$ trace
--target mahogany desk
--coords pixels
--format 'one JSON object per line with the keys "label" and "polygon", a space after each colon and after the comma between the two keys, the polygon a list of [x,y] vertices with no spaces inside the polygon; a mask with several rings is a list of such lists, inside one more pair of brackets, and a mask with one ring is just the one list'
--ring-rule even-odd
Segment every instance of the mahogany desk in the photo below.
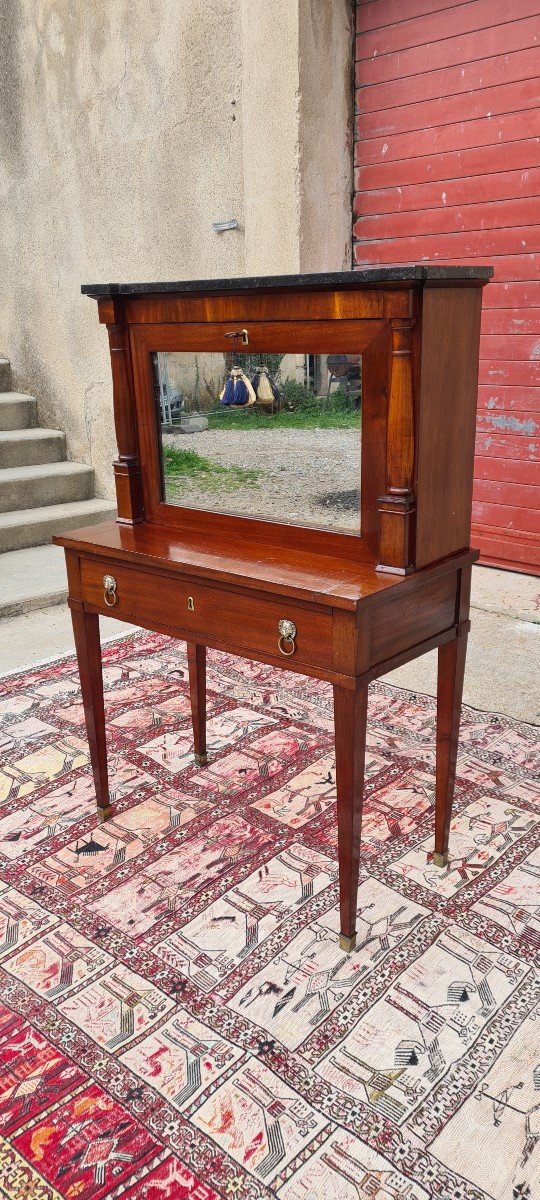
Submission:
{"label": "mahogany desk", "polygon": [[[341,946],[350,952],[355,945],[368,686],[371,679],[438,647],[435,862],[442,867],[447,860],[469,616],[471,565],[479,555],[469,548],[481,295],[492,269],[412,266],[306,276],[141,285],[95,285],[82,290],[98,298],[100,318],[109,328],[118,455],[115,467],[119,520],[66,534],[53,540],[65,547],[72,618],[99,816],[110,816],[99,622],[102,613],[187,641],[195,758],[202,768],[206,762],[205,661],[208,646],[331,682],[334,694]],[[361,533],[342,533],[166,504],[159,463],[160,435],[149,358],[154,351],[227,350],[226,335],[246,328],[250,346],[269,352],[348,350],[353,344],[363,356]]]}

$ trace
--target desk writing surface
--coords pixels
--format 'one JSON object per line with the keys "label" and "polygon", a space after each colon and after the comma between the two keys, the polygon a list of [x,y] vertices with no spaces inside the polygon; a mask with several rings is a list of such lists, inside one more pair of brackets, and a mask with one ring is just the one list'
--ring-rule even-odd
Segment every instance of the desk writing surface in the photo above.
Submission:
{"label": "desk writing surface", "polygon": [[257,590],[263,587],[272,592],[289,595],[309,602],[330,603],[339,608],[354,610],[359,600],[398,585],[400,581],[393,575],[376,572],[375,562],[358,537],[358,560],[306,551],[296,547],[274,545],[253,540],[242,541],[219,534],[212,536],[195,532],[182,532],[148,524],[124,526],[111,521],[65,534],[55,539],[59,544],[93,554],[113,554],[127,562],[175,571]]}

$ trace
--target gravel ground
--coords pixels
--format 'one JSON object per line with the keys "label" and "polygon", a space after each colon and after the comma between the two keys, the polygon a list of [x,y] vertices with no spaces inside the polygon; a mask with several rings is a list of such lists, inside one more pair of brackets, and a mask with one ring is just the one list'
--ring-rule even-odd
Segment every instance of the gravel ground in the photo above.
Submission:
{"label": "gravel ground", "polygon": [[251,515],[260,515],[282,521],[289,521],[357,531],[359,519],[360,429],[276,429],[263,430],[212,430],[186,435],[164,437],[164,441],[184,449],[191,449],[223,466],[259,470],[261,474],[256,484],[244,485],[225,480],[216,488],[207,489],[197,477],[182,485],[174,484],[177,502]]}

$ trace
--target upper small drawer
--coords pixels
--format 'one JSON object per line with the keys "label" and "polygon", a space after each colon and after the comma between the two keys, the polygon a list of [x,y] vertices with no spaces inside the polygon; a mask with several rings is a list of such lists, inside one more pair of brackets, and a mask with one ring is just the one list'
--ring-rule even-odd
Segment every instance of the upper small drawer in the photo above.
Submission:
{"label": "upper small drawer", "polygon": [[[138,568],[128,567],[100,559],[81,557],[80,562],[83,602],[100,611],[137,624],[170,628],[183,637],[218,643],[239,653],[257,651],[279,659],[293,648],[291,641],[285,638],[279,651],[280,621],[291,621],[296,628],[293,651],[290,656],[294,661],[332,668],[332,609],[306,606],[283,599],[262,596],[256,592],[248,593]],[[116,586],[106,601],[104,578],[108,575],[114,578]]]}

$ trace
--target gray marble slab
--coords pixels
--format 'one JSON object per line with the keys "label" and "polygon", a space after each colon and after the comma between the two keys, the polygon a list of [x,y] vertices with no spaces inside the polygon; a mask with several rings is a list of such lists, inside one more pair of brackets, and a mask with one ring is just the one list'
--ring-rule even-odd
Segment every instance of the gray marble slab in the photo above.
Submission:
{"label": "gray marble slab", "polygon": [[411,265],[377,267],[372,266],[341,272],[194,280],[128,283],[83,284],[81,288],[82,293],[93,297],[143,295],[174,293],[190,294],[197,293],[207,294],[239,291],[330,290],[353,288],[368,284],[382,285],[396,283],[433,283],[474,281],[479,284],[487,283],[493,275],[493,267],[478,267],[443,265]]}

